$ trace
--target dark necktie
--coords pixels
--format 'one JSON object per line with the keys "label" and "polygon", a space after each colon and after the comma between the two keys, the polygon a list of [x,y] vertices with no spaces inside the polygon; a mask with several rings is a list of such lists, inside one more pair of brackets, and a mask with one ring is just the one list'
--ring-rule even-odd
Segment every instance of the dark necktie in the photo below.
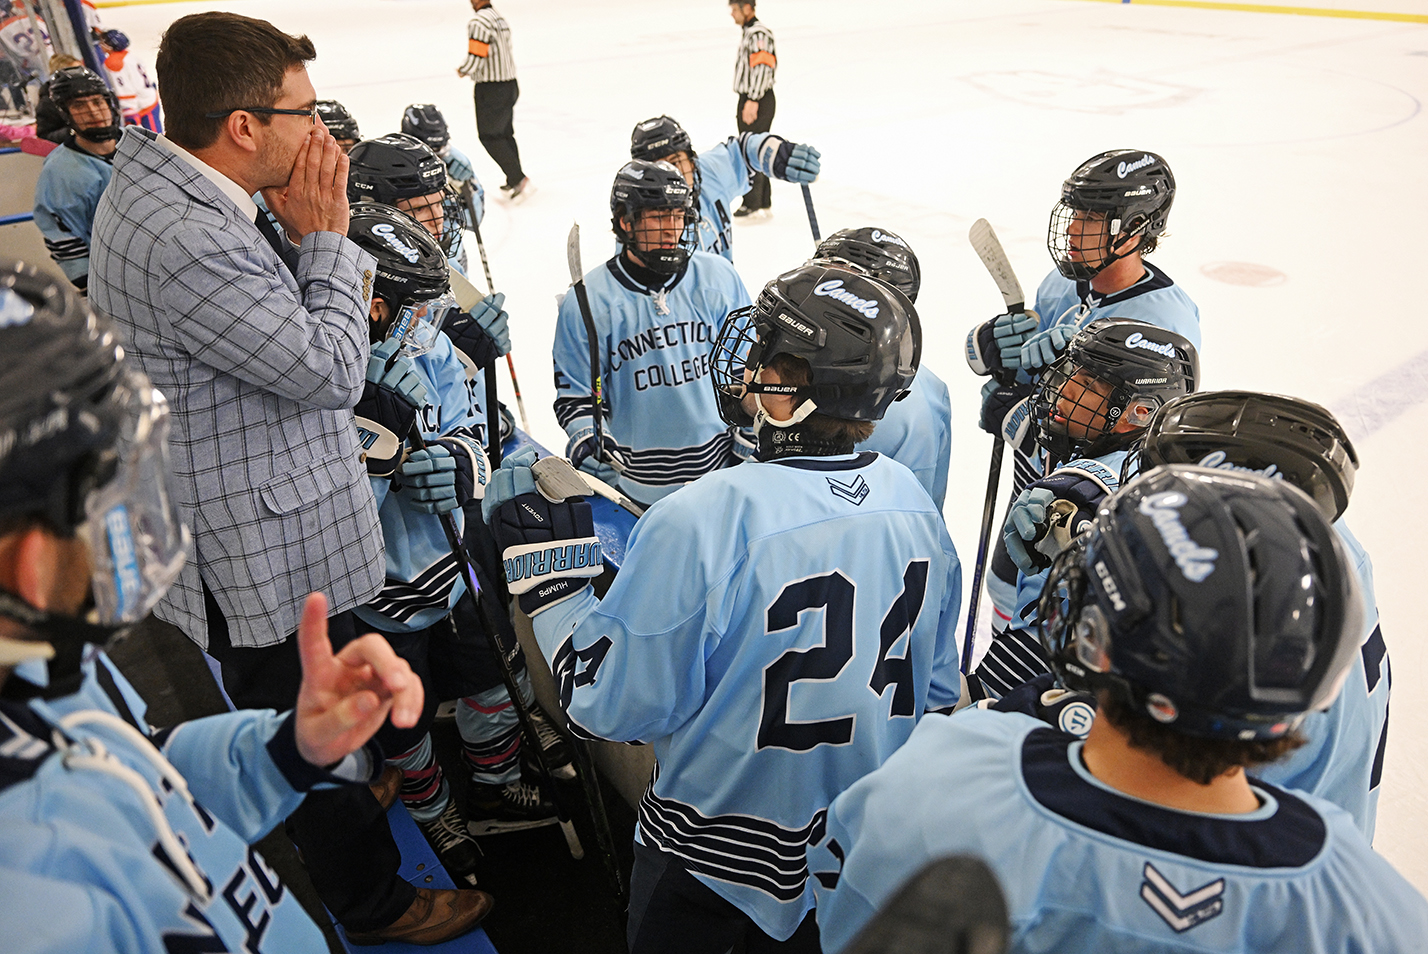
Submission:
{"label": "dark necktie", "polygon": [[276,253],[292,273],[296,274],[298,258],[290,242],[275,229],[265,209],[259,206],[255,219],[255,225]]}

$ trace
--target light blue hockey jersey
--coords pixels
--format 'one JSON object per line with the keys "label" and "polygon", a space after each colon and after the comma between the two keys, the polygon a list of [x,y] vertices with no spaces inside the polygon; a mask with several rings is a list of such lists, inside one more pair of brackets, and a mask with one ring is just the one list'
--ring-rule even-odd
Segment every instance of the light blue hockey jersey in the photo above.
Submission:
{"label": "light blue hockey jersey", "polygon": [[1251,773],[1277,786],[1300,789],[1324,798],[1350,813],[1368,840],[1372,842],[1387,737],[1391,671],[1376,604],[1371,559],[1341,518],[1333,525],[1358,570],[1366,617],[1364,642],[1338,698],[1327,711],[1310,713],[1300,730],[1310,741],[1281,762],[1256,768]]}
{"label": "light blue hockey jersey", "polygon": [[946,384],[924,364],[918,370],[907,397],[890,405],[881,421],[877,422],[872,437],[858,445],[859,449],[874,451],[893,458],[911,470],[941,510],[945,501],[951,450],[950,398]]}
{"label": "light blue hockey jersey", "polygon": [[[685,269],[655,294],[630,277],[619,254],[586,274],[585,283],[598,338],[606,407],[603,425],[606,435],[615,441],[630,463],[618,480],[621,489],[639,502],[653,502],[705,473],[735,464],[732,437],[720,415],[709,377],[712,346],[726,314],[752,302],[734,266],[712,254],[694,252]],[[590,350],[576,295],[569,292],[560,303],[553,349],[556,387],[555,415],[569,435],[591,424]]]}
{"label": "light blue hockey jersey", "polygon": [[1261,809],[1245,815],[1216,815],[1176,811],[1122,795],[1091,776],[1081,761],[1082,743],[1022,714],[970,709],[947,718],[929,717],[883,767],[852,786],[828,810],[826,837],[807,852],[817,891],[817,914],[824,951],[838,953],[901,883],[937,857],[966,853],[984,859],[998,876],[1010,912],[1014,954],[1207,954],[1263,954],[1287,952],[1396,954],[1421,951],[1428,933],[1428,902],[1368,845],[1347,814],[1321,799],[1254,782]]}
{"label": "light blue hockey jersey", "polygon": [[820,833],[825,808],[837,793],[884,761],[907,737],[924,710],[952,707],[959,697],[956,621],[960,602],[960,564],[940,514],[907,468],[883,456],[866,452],[851,456],[754,462],[707,475],[646,511],[631,534],[626,562],[602,601],[588,589],[534,617],[533,626],[573,723],[596,737],[652,742],[661,770],[640,804],[638,839],[677,856],[698,878],[776,939],[788,939],[813,904],[803,861],[805,845]]}
{"label": "light blue hockey jersey", "polygon": [[[235,951],[322,954],[327,948],[322,934],[290,891],[251,846],[298,807],[308,786],[333,778],[305,763],[296,750],[290,717],[267,711],[240,711],[194,720],[149,736],[142,700],[108,659],[96,653],[86,659],[80,691],[50,702],[0,703],[0,922],[7,954],[38,952]],[[169,849],[181,846],[195,867],[184,878]],[[51,733],[61,726],[66,751],[58,751]],[[167,780],[158,765],[169,764],[178,773]]]}
{"label": "light blue hockey jersey", "polygon": [[735,200],[745,195],[751,187],[751,172],[760,172],[771,177],[773,154],[762,149],[770,133],[744,132],[697,154],[696,161],[700,175],[699,196],[700,211],[699,246],[701,250],[717,254],[732,262],[732,216]]}
{"label": "light blue hockey jersey", "polygon": [[52,151],[45,161],[35,185],[33,214],[35,223],[41,232],[48,252],[70,280],[82,289],[87,285],[92,225],[98,202],[112,175],[112,161],[91,155],[75,145],[71,136],[68,141]]}
{"label": "light blue hockey jersey", "polygon": [[[439,516],[414,510],[408,497],[391,489],[394,478],[369,477],[378,508],[386,554],[385,583],[372,601],[353,610],[365,624],[386,632],[412,632],[437,624],[467,590]],[[434,349],[412,362],[428,393],[428,402],[417,412],[424,441],[459,435],[483,444],[485,420],[476,391],[483,378],[466,379],[465,368],[449,338],[439,331]],[[459,530],[464,529],[463,507],[452,511]]]}

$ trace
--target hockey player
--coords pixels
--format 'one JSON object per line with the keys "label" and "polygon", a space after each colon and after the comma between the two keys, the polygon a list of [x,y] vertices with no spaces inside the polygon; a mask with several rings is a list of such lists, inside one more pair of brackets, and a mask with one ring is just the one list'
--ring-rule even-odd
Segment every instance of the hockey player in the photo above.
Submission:
{"label": "hockey player", "polygon": [[[759,460],[708,475],[657,503],[636,524],[621,571],[602,600],[586,585],[600,563],[588,504],[579,498],[552,502],[534,490],[526,455],[508,458],[494,478],[482,507],[504,551],[508,578],[546,654],[573,725],[600,738],[652,742],[660,769],[639,807],[628,931],[631,954],[725,952],[741,937],[755,950],[818,951],[801,846],[818,837],[827,801],[898,748],[924,712],[953,707],[959,696],[955,626],[960,598],[960,567],[940,514],[909,470],[889,458],[853,450],[913,379],[920,355],[920,330],[913,305],[890,286],[838,266],[814,262],[786,273],[764,288],[757,306],[730,314],[721,327],[711,366],[712,392],[730,424],[755,428]],[[679,581],[650,598],[651,581]]]}
{"label": "hockey player", "polygon": [[478,227],[484,217],[484,192],[469,158],[452,144],[448,126],[439,108],[433,104],[411,104],[404,111],[400,131],[421,141],[440,157],[446,165],[448,177],[465,200],[469,187],[474,222]]}
{"label": "hockey player", "polygon": [[380,750],[366,742],[382,722],[411,726],[422,711],[421,684],[380,638],[368,634],[333,653],[327,641],[324,599],[310,596],[298,633],[303,682],[293,712],[234,711],[152,731],[138,694],[100,648],[145,616],[177,577],[189,540],[166,488],[168,413],[166,401],[123,355],[110,322],[91,313],[74,291],[23,266],[0,268],[0,349],[12,357],[0,367],[0,618],[0,916],[7,952],[237,950],[315,954],[328,950],[322,934],[290,891],[251,846],[302,802],[309,787],[369,781],[380,766]]}
{"label": "hockey player", "polygon": [[131,55],[129,38],[122,31],[93,29],[95,41],[105,55],[104,65],[117,96],[125,124],[139,125],[156,133],[163,133],[158,87],[148,75],[139,59]]}
{"label": "hockey player", "polygon": [[[882,453],[909,467],[941,510],[945,500],[951,449],[950,398],[945,383],[923,363],[906,397],[890,405],[871,437],[858,448]],[[893,233],[876,228],[844,229],[828,237],[816,248],[815,257],[846,262],[864,270],[876,278],[894,286],[915,304],[920,286],[920,267],[916,254],[905,241]]]}
{"label": "hockey player", "polygon": [[1352,443],[1332,413],[1303,399],[1241,391],[1199,393],[1169,402],[1155,415],[1137,448],[1127,457],[1124,479],[1164,463],[1191,463],[1231,471],[1247,471],[1290,483],[1311,496],[1334,527],[1357,572],[1366,610],[1360,649],[1343,689],[1330,710],[1308,714],[1301,729],[1308,742],[1286,759],[1252,770],[1258,776],[1280,787],[1300,789],[1333,802],[1352,814],[1367,839],[1372,841],[1386,743],[1391,672],[1374,596],[1372,561],[1342,519],[1352,491],[1358,462]]}
{"label": "hockey player", "polygon": [[[1061,198],[1052,211],[1048,227],[1048,250],[1056,266],[1037,289],[1034,312],[1001,315],[974,328],[967,337],[966,350],[970,367],[979,375],[995,375],[1005,387],[984,392],[986,401],[1011,404],[1029,392],[1036,374],[1055,359],[1077,331],[1099,317],[1114,316],[1139,319],[1181,335],[1199,349],[1201,344],[1198,307],[1165,272],[1146,260],[1164,233],[1175,194],[1175,179],[1166,161],[1158,155],[1141,150],[1120,149],[1100,153],[1083,163],[1062,183]],[[995,606],[994,629],[1003,627],[1014,609],[1015,568],[999,540],[987,576],[988,592]],[[1038,474],[1025,454],[1014,453],[1013,499]]]}
{"label": "hockey player", "polygon": [[50,97],[71,130],[60,146],[47,156],[35,186],[34,219],[43,236],[47,250],[66,275],[82,291],[87,288],[92,224],[98,203],[113,174],[112,160],[120,134],[121,112],[114,94],[97,74],[83,67],[73,67],[56,72],[49,83]]}
{"label": "hockey player", "polygon": [[[427,686],[428,705],[418,726],[379,737],[392,762],[403,770],[402,800],[455,879],[474,885],[481,854],[467,827],[469,818],[482,833],[549,822],[554,812],[535,787],[521,782],[521,733],[471,594],[443,529],[441,514],[451,513],[461,528],[463,506],[482,497],[489,477],[478,413],[453,344],[437,327],[452,305],[446,261],[434,239],[409,216],[383,204],[354,204],[348,238],[378,259],[371,306],[373,348],[368,387],[355,412],[406,438],[414,423],[427,446],[388,459],[366,458],[386,544],[386,580],[375,600],[354,610],[363,623],[386,637],[400,657],[408,660]],[[438,701],[454,698],[465,766],[472,774],[466,811],[458,807],[433,752],[428,730]],[[513,660],[529,705],[533,703],[522,655]],[[404,403],[410,408],[396,420],[388,415]],[[514,631],[508,632],[508,645],[518,645]],[[500,607],[491,616],[506,618]]]}
{"label": "hockey player", "polygon": [[467,268],[461,233],[466,217],[461,199],[448,184],[446,166],[434,152],[419,140],[404,134],[389,134],[360,142],[349,153],[348,195],[351,202],[369,201],[392,205],[409,214],[429,230],[440,244],[452,266],[464,275]]}
{"label": "hockey player", "polygon": [[982,424],[1018,449],[1027,450],[1039,474],[1011,504],[1001,538],[1017,570],[1016,601],[1009,625],[996,635],[976,671],[968,675],[969,694],[974,698],[999,697],[1049,669],[1036,632],[1036,614],[1051,559],[1091,522],[1105,497],[1117,490],[1126,453],[1164,403],[1194,391],[1199,378],[1197,350],[1184,337],[1143,322],[1118,318],[1098,318],[1076,334],[1062,355],[1040,377],[1034,395]]}
{"label": "hockey player", "polygon": [[340,102],[333,100],[320,100],[316,103],[318,116],[345,154],[350,154],[352,148],[362,139],[359,127],[354,117]]}
{"label": "hockey player", "polygon": [[1303,715],[1330,702],[1357,651],[1363,620],[1352,561],[1314,502],[1285,481],[1182,465],[1158,468],[1127,486],[1102,509],[1092,530],[1059,556],[1048,582],[1043,641],[1064,683],[1096,694],[1098,710],[1085,742],[1023,714],[972,710],[922,722],[889,762],[841,794],[828,811],[825,838],[808,851],[825,951],[837,954],[896,886],[934,857],[966,853],[986,859],[1007,891],[1015,951],[1218,952],[1405,952],[1421,950],[1428,927],[1428,903],[1366,843],[1349,815],[1326,801],[1250,778],[1246,769],[1284,758],[1300,743]]}
{"label": "hockey player", "polygon": [[820,171],[820,152],[810,145],[792,143],[768,132],[743,132],[699,154],[694,151],[688,134],[672,117],[660,116],[635,125],[631,138],[631,157],[637,160],[669,162],[679,170],[696,194],[696,206],[699,212],[698,242],[701,250],[719,254],[732,262],[732,221],[734,200],[749,193],[753,175],[770,175],[790,182],[809,183],[816,179]]}
{"label": "hockey player", "polygon": [[559,306],[553,353],[557,394],[554,406],[556,417],[569,436],[565,454],[574,465],[613,484],[639,503],[652,503],[705,473],[737,463],[733,430],[726,428],[713,395],[705,383],[715,336],[726,314],[751,302],[735,267],[715,255],[693,250],[693,192],[672,164],[636,160],[623,166],[615,178],[610,199],[613,228],[619,243],[616,255],[584,276],[596,334],[605,406],[602,445],[597,448],[593,420],[591,345],[576,294],[566,294]]}

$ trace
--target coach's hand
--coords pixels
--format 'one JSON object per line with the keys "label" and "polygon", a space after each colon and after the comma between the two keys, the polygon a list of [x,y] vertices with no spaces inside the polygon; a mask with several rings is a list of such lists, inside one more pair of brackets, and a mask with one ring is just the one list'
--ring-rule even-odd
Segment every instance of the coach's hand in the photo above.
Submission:
{"label": "coach's hand", "polygon": [[364,745],[389,718],[398,729],[415,727],[423,710],[423,686],[405,661],[398,657],[384,637],[371,633],[352,641],[334,655],[327,634],[327,599],[318,592],[307,597],[297,635],[303,677],[294,713],[297,750],[307,762],[318,767],[330,766]]}
{"label": "coach's hand", "polygon": [[301,238],[313,232],[328,231],[346,235],[350,222],[347,183],[350,161],[323,124],[319,121],[299,148],[288,184],[282,188],[266,188],[261,191],[266,203],[286,232]]}

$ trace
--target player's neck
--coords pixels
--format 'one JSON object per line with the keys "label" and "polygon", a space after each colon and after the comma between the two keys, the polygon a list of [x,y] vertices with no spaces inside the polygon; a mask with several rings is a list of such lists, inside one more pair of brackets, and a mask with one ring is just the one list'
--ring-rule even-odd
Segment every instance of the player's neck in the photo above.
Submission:
{"label": "player's neck", "polygon": [[1116,261],[1097,274],[1090,282],[1091,290],[1102,296],[1120,292],[1139,282],[1145,275],[1146,271],[1141,255],[1137,252]]}
{"label": "player's neck", "polygon": [[1099,711],[1081,752],[1085,765],[1094,777],[1112,788],[1129,796],[1177,810],[1216,814],[1243,814],[1258,810],[1259,801],[1251,789],[1242,768],[1214,778],[1208,785],[1202,785],[1182,775],[1167,765],[1153,752],[1131,746],[1129,738]]}
{"label": "player's neck", "polygon": [[77,133],[73,139],[76,146],[87,153],[100,157],[108,157],[116,152],[118,143],[114,140],[100,141],[90,140]]}

